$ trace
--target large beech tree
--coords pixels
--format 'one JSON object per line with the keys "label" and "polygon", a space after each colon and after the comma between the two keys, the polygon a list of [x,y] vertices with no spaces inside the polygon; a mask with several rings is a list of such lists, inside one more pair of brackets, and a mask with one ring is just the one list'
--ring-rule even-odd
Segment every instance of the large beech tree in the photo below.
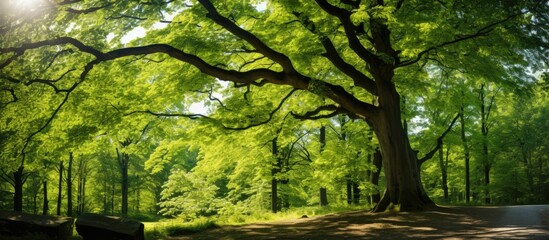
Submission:
{"label": "large beech tree", "polygon": [[[530,58],[541,57],[546,49],[534,40],[547,40],[543,27],[546,22],[548,4],[544,1],[484,1],[344,0],[215,1],[203,0],[193,1],[152,0],[123,1],[37,0],[36,5],[13,9],[17,4],[4,3],[0,29],[0,72],[2,104],[0,111],[14,117],[33,85],[49,88],[55,96],[45,110],[50,116],[30,120],[32,131],[19,141],[12,155],[24,159],[29,145],[40,132],[45,131],[68,102],[98,82],[108,82],[108,78],[124,77],[128,83],[147,75],[151,88],[160,88],[185,94],[203,86],[215,86],[214,91],[225,89],[217,81],[232,81],[234,88],[228,96],[242,95],[245,99],[250,92],[268,93],[261,89],[275,89],[283,94],[271,94],[263,98],[280,99],[280,104],[265,112],[241,113],[241,121],[226,118],[221,114],[197,114],[175,107],[178,102],[166,102],[155,105],[142,105],[137,98],[132,109],[122,109],[113,102],[108,103],[128,115],[143,114],[197,118],[231,129],[248,129],[268,122],[280,108],[291,108],[296,118],[317,119],[342,114],[368,122],[372,127],[379,141],[387,184],[385,192],[376,209],[380,211],[394,204],[402,211],[422,210],[434,205],[423,189],[419,174],[416,154],[411,147],[401,119],[401,97],[398,89],[406,89],[422,82],[421,72],[433,61],[450,67],[479,72],[486,64],[477,66],[474,62],[491,63],[501,76],[523,64],[523,56]],[[145,37],[129,42],[123,39],[135,38],[138,29],[146,31]],[[2,119],[2,124],[9,132],[17,123]],[[286,104],[291,98],[302,98],[307,101],[296,104]],[[165,77],[173,84],[155,85],[156,81]],[[125,75],[108,74],[121,67]],[[534,72],[539,66],[529,65]],[[527,51],[531,47],[536,51]]]}

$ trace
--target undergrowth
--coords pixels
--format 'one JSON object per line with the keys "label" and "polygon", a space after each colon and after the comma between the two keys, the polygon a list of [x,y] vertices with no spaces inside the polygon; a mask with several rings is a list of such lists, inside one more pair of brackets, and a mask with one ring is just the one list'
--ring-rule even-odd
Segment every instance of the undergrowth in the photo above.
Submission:
{"label": "undergrowth", "polygon": [[283,211],[276,213],[265,211],[259,211],[249,214],[234,214],[226,216],[201,217],[190,221],[185,221],[181,219],[166,219],[154,222],[145,222],[145,239],[149,240],[158,239],[168,236],[176,236],[194,233],[222,226],[231,225],[241,225],[255,223],[262,223],[287,220],[326,214],[341,212],[364,210],[370,209],[366,206],[360,205],[358,206],[336,206],[314,207],[302,207]]}

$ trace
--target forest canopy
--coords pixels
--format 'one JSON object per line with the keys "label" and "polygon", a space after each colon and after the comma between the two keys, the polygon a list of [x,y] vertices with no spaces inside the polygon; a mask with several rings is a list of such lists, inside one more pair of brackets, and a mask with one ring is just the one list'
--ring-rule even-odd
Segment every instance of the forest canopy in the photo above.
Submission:
{"label": "forest canopy", "polygon": [[438,203],[511,204],[549,202],[549,126],[548,83],[549,2],[541,0],[514,1],[319,0],[179,1],[171,0],[32,0],[0,2],[0,209],[72,216],[88,211],[117,215],[158,215],[189,218],[204,216],[246,214],[315,205],[362,205],[380,212],[392,207],[404,211],[426,210]]}

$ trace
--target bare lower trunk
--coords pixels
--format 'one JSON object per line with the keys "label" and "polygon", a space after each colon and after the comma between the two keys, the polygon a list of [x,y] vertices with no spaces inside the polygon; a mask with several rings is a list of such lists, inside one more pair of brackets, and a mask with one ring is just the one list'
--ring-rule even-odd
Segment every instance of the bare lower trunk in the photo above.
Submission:
{"label": "bare lower trunk", "polygon": [[[382,165],[382,156],[380,151],[378,147],[374,152],[373,157],[373,163],[376,168],[376,170],[371,174],[371,178],[370,180],[373,185],[377,187],[379,186],[379,178],[381,173]],[[372,195],[372,203],[379,203],[381,199],[381,195],[379,191],[376,192],[376,193]]]}
{"label": "bare lower trunk", "polygon": [[272,175],[271,184],[271,209],[272,213],[277,213],[278,209],[278,179],[277,181],[276,176],[280,171],[280,162],[278,154],[277,137],[275,137],[272,141],[272,150],[273,158],[274,156],[276,162],[273,165],[271,171]]}
{"label": "bare lower trunk", "polygon": [[48,205],[47,187],[47,182],[45,181],[43,181],[43,206],[42,215],[48,215],[49,206]]}
{"label": "bare lower trunk", "polygon": [[447,174],[447,162],[445,162],[444,155],[444,151],[442,146],[441,146],[438,151],[439,153],[439,166],[441,171],[442,183],[442,187],[444,194],[444,200],[447,201],[448,201],[448,193]]}
{"label": "bare lower trunk", "polygon": [[[320,206],[326,206],[328,205],[327,190],[325,187],[321,187],[319,190],[319,198]],[[321,147],[321,152],[322,152],[326,144],[326,140],[325,136],[326,136],[325,126],[322,126],[320,129],[320,133],[319,140]]]}
{"label": "bare lower trunk", "polygon": [[373,122],[374,130],[379,142],[386,180],[386,190],[380,202],[373,211],[383,211],[394,206],[401,211],[417,211],[426,209],[435,206],[434,202],[427,196],[423,188],[419,174],[417,157],[410,145],[407,134],[402,125],[400,109],[400,98],[393,84],[389,82],[385,82],[379,93],[379,98],[380,104],[383,108]]}
{"label": "bare lower trunk", "polygon": [[327,190],[327,189],[322,187],[322,188],[319,189],[320,205],[321,206],[326,206],[328,205]]}
{"label": "bare lower trunk", "polygon": [[24,167],[20,166],[22,167],[17,168],[19,169],[13,173],[14,193],[13,201],[14,205],[14,211],[18,212],[22,212],[23,204],[23,175]]}
{"label": "bare lower trunk", "polygon": [[346,190],[347,204],[352,204],[353,202],[352,186],[352,182],[349,176],[348,176],[346,180]]}
{"label": "bare lower trunk", "polygon": [[353,192],[353,204],[354,204],[358,205],[360,202],[360,193],[359,184],[357,182],[353,182],[352,184]]}
{"label": "bare lower trunk", "polygon": [[466,186],[465,195],[465,199],[466,203],[470,203],[470,154],[466,136],[465,131],[464,109],[463,105],[460,110],[461,133],[462,145],[463,143],[465,158],[465,188]]}

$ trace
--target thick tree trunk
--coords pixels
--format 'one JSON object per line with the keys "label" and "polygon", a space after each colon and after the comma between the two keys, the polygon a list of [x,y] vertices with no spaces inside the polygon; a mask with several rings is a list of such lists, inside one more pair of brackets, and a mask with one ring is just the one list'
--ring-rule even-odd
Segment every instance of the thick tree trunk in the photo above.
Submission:
{"label": "thick tree trunk", "polygon": [[24,184],[23,175],[24,167],[20,166],[17,171],[16,170],[13,174],[14,192],[13,201],[14,205],[13,206],[14,211],[18,212],[22,212],[23,208],[23,182]]}
{"label": "thick tree trunk", "polygon": [[[417,211],[426,209],[435,206],[434,202],[428,197],[423,188],[419,174],[417,157],[410,145],[407,134],[404,130],[402,124],[400,108],[400,97],[393,83],[389,81],[380,81],[378,87],[379,91],[378,100],[381,108],[378,115],[373,120],[374,131],[378,139],[380,146],[387,185],[386,190],[381,200],[374,210],[377,212],[386,210],[388,208],[396,207],[401,211]],[[385,76],[387,80],[392,78],[392,72],[388,72],[389,76]]]}
{"label": "thick tree trunk", "polygon": [[73,154],[71,151],[69,154],[69,160],[67,168],[67,214],[68,216],[72,216],[73,205],[72,196],[72,166],[74,158],[73,159]]}
{"label": "thick tree trunk", "polygon": [[61,214],[62,193],[63,177],[64,166],[63,165],[63,161],[61,161],[59,167],[59,182],[58,187],[57,206],[57,215],[60,216]]}
{"label": "thick tree trunk", "polygon": [[43,181],[43,206],[42,215],[48,215],[49,206],[48,206],[47,185],[47,181]]}

